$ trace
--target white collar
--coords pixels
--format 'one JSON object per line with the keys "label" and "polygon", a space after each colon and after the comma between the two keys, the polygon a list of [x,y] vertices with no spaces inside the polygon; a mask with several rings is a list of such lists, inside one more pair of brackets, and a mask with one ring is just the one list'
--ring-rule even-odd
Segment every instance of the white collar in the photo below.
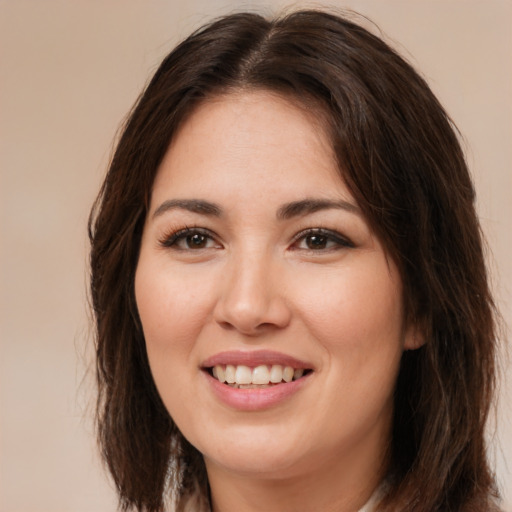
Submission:
{"label": "white collar", "polygon": [[369,500],[358,512],[377,512],[376,505],[382,496],[384,489],[385,486],[381,484],[377,488],[372,495]]}

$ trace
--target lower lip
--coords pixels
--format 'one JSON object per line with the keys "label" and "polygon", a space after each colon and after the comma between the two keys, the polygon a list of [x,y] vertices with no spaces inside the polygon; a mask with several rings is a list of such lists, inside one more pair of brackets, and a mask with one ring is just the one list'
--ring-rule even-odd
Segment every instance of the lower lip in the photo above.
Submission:
{"label": "lower lip", "polygon": [[312,372],[292,382],[279,384],[265,388],[256,388],[246,389],[234,388],[219,381],[206,372],[203,372],[213,392],[220,401],[232,408],[244,411],[256,411],[266,409],[277,405],[292,397],[296,393],[308,382]]}

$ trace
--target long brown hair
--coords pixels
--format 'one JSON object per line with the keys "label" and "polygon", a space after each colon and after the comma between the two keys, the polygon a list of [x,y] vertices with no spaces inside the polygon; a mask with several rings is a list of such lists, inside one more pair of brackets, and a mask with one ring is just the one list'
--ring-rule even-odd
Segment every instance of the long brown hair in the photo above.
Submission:
{"label": "long brown hair", "polygon": [[345,17],[317,11],[300,11],[271,21],[250,13],[225,16],[191,35],[167,56],[135,106],[125,126],[100,193],[91,213],[89,228],[91,244],[91,294],[97,329],[98,432],[101,449],[119,492],[121,507],[149,512],[163,511],[164,494],[174,493],[179,509],[192,496],[207,504],[207,479],[201,455],[184,439],[161,402],[150,373],[141,326],[134,300],[134,277],[143,226],[156,171],[179,125],[202,101],[232,91],[259,89],[277,92],[315,111],[327,128],[342,176],[402,274],[406,314],[421,327],[427,341],[421,349],[404,353],[396,387],[393,430],[387,491],[379,510],[399,512],[494,511],[495,485],[487,460],[484,431],[494,389],[495,361],[495,313],[486,273],[480,228],[475,212],[473,187],[453,124],[423,79],[383,41]]}

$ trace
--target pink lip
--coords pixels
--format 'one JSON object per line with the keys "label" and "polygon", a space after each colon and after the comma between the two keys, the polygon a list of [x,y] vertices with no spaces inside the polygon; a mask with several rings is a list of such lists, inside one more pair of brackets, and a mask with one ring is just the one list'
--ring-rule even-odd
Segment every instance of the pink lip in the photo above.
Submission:
{"label": "pink lip", "polygon": [[251,367],[265,364],[269,365],[278,364],[284,366],[290,366],[294,368],[313,369],[312,365],[288,355],[274,351],[258,350],[256,351],[228,351],[219,353],[207,359],[201,364],[202,372],[207,381],[208,386],[219,400],[230,407],[242,411],[254,411],[263,410],[277,405],[291,397],[310,381],[313,372],[308,373],[300,379],[287,383],[283,383],[263,388],[241,389],[232,387],[220,382],[204,370],[217,365],[245,365]]}
{"label": "pink lip", "polygon": [[216,365],[244,365],[252,367],[265,364],[269,365],[276,364],[296,368],[313,369],[312,365],[285,354],[273,351],[263,350],[255,351],[228,351],[219,353],[205,360],[201,365],[202,368],[210,368]]}
{"label": "pink lip", "polygon": [[296,393],[305,385],[309,382],[312,372],[299,379],[288,383],[282,383],[266,388],[240,389],[231,387],[219,381],[210,375],[207,371],[202,372],[205,377],[210,388],[218,399],[229,407],[242,411],[257,411],[266,409],[278,405],[289,398]]}

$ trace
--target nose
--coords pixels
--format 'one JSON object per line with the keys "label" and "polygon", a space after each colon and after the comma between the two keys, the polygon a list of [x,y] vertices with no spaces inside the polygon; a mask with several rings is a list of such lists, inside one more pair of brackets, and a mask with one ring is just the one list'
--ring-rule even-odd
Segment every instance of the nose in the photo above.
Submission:
{"label": "nose", "polygon": [[291,320],[291,310],[286,300],[283,274],[280,270],[278,265],[272,262],[270,258],[254,254],[228,262],[224,282],[214,310],[214,316],[217,323],[227,329],[233,329],[247,336],[257,336],[272,330],[285,328]]}

